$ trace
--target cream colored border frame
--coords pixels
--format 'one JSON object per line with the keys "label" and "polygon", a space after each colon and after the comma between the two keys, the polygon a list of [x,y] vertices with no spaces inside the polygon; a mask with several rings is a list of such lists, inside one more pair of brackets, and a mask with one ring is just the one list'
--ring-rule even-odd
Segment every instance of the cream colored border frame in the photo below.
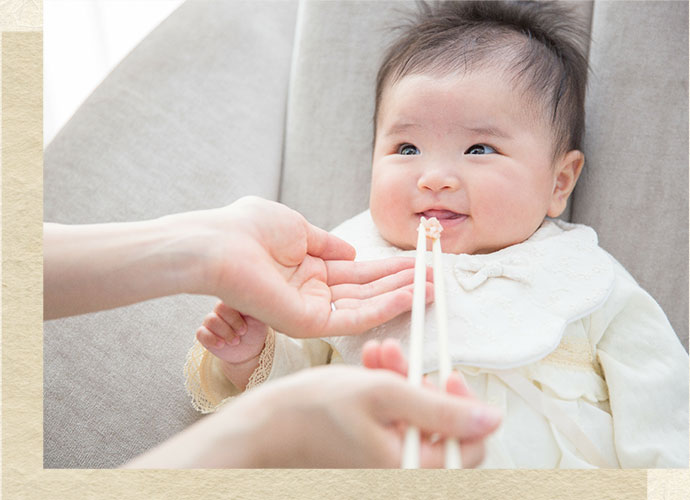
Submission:
{"label": "cream colored border frame", "polygon": [[98,498],[255,498],[259,499],[282,498],[393,498],[494,499],[503,498],[551,499],[684,500],[690,488],[690,474],[687,470],[569,471],[401,471],[268,470],[193,471],[46,470],[42,469],[42,230],[42,56],[41,3],[37,0],[14,1],[0,0],[2,100],[2,167],[0,209],[2,213],[2,361],[2,493],[4,498]]}

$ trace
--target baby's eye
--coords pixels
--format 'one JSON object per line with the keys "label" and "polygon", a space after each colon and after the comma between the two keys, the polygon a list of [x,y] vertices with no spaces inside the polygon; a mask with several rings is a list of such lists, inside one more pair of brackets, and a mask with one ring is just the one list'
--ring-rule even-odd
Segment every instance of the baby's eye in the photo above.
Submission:
{"label": "baby's eye", "polygon": [[415,146],[411,144],[402,144],[398,149],[398,154],[403,155],[419,155],[420,153],[419,149]]}
{"label": "baby's eye", "polygon": [[466,150],[465,154],[481,155],[486,154],[496,153],[496,150],[490,146],[483,144],[475,144]]}

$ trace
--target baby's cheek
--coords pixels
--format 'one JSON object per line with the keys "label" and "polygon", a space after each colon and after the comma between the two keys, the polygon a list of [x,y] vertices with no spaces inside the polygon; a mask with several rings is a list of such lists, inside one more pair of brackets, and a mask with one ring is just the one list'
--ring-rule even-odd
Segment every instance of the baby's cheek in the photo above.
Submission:
{"label": "baby's cheek", "polygon": [[[410,189],[410,185],[414,186],[413,181],[401,175],[399,171],[382,168],[374,172],[372,179],[372,188],[370,202],[370,207],[373,219],[381,235],[392,244],[405,248],[409,248],[410,231],[409,227],[411,218],[413,218],[413,190]],[[412,234],[413,246],[416,240],[416,235]]]}
{"label": "baby's cheek", "polygon": [[405,240],[405,233],[403,225],[405,218],[401,212],[394,209],[392,204],[376,204],[372,203],[371,208],[372,217],[375,225],[383,238],[389,242],[397,246],[404,246]]}
{"label": "baby's cheek", "polygon": [[371,206],[371,213],[374,223],[381,234],[387,239],[393,227],[393,222],[395,219],[390,212],[386,210],[385,205],[379,202],[372,201]]}
{"label": "baby's cheek", "polygon": [[487,246],[497,250],[522,242],[531,236],[543,219],[544,214],[535,208],[534,200],[527,200],[516,198],[506,193],[505,197],[493,203],[485,205],[480,218],[482,229],[482,234],[487,240]]}

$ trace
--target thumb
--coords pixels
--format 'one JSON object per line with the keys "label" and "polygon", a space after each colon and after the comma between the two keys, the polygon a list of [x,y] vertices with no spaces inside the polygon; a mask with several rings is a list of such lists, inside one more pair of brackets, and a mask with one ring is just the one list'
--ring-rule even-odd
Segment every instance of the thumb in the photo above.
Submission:
{"label": "thumb", "polygon": [[305,220],[307,235],[307,254],[318,257],[324,260],[354,260],[356,253],[354,247],[343,240],[331,234],[326,231],[311,224]]}

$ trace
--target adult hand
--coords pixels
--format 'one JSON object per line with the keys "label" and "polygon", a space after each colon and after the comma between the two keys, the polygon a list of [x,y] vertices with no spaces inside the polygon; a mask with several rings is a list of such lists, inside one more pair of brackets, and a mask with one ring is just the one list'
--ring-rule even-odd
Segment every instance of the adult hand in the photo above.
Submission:
{"label": "adult hand", "polygon": [[[208,264],[198,292],[216,295],[227,305],[246,315],[252,316],[293,337],[309,337],[359,334],[411,309],[414,272],[414,259],[400,258],[354,263],[355,251],[350,245],[325,231],[309,224],[303,216],[283,205],[254,197],[245,197],[224,208],[175,216],[170,220],[186,228],[187,234],[196,234],[207,241],[205,260]],[[433,286],[427,282],[427,295],[429,302],[433,296]],[[331,307],[332,301],[337,308],[334,312]]]}
{"label": "adult hand", "polygon": [[[128,468],[234,468],[245,467],[354,468],[399,468],[401,463],[404,425],[416,425],[427,435],[437,434],[460,439],[464,467],[474,467],[480,463],[484,454],[483,439],[497,428],[501,418],[498,412],[473,399],[459,397],[409,385],[402,376],[387,370],[368,370],[361,367],[332,365],[302,371],[248,392],[210,416],[206,417],[165,443],[127,464]],[[420,461],[422,467],[444,467],[444,450],[443,441],[433,443],[427,439],[422,442]]]}
{"label": "adult hand", "polygon": [[[116,307],[170,294],[189,293],[216,295],[227,305],[293,336],[311,337],[361,333],[410,309],[412,300],[413,259],[390,259],[372,262],[353,262],[355,250],[345,242],[310,224],[298,213],[280,204],[248,196],[224,208],[176,214],[150,221],[72,226],[48,223],[44,225],[44,317],[48,319]],[[434,288],[427,282],[427,296],[431,297]],[[331,301],[338,308],[332,312]]]}

